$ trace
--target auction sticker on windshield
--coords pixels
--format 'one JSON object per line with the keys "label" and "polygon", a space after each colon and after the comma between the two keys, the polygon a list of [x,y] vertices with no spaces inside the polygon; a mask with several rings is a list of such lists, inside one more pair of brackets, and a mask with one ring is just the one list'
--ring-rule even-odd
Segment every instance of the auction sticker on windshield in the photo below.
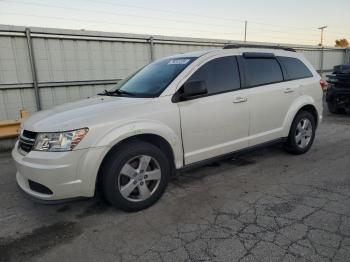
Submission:
{"label": "auction sticker on windshield", "polygon": [[189,59],[173,59],[175,60],[170,60],[168,64],[169,65],[175,65],[186,64],[191,60]]}

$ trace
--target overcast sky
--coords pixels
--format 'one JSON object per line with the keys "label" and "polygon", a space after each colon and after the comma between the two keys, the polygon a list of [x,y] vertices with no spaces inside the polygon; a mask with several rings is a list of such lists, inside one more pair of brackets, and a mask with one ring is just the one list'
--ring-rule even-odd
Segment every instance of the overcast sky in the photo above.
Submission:
{"label": "overcast sky", "polygon": [[243,40],[244,34],[244,21],[248,20],[247,40],[283,43],[309,44],[314,45],[320,43],[320,32],[317,28],[324,25],[329,25],[325,31],[324,44],[333,46],[335,39],[344,38],[350,39],[350,0],[317,1],[313,0],[262,0],[247,0],[243,1],[227,0],[206,1],[202,0],[177,0],[173,1],[161,0],[65,0],[0,0],[0,24],[94,30],[119,32],[153,34],[177,36],[184,36],[238,40]]}

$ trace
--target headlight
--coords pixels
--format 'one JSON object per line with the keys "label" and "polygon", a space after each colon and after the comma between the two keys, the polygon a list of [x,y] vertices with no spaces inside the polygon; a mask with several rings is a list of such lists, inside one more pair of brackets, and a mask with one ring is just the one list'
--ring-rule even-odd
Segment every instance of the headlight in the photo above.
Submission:
{"label": "headlight", "polygon": [[63,132],[47,133],[38,133],[35,144],[33,150],[40,151],[60,152],[73,150],[84,137],[88,133],[88,128],[85,128],[77,130]]}

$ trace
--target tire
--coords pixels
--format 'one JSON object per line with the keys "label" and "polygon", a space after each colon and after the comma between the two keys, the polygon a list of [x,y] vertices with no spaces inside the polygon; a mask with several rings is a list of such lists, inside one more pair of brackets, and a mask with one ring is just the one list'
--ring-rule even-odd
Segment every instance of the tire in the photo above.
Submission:
{"label": "tire", "polygon": [[315,137],[316,125],[316,121],[313,115],[306,111],[300,111],[295,117],[291,126],[288,138],[286,144],[284,146],[287,152],[298,155],[306,153],[311,147],[313,143]]}
{"label": "tire", "polygon": [[331,102],[327,102],[329,112],[333,114],[339,114],[340,112],[340,111],[335,104]]}
{"label": "tire", "polygon": [[122,145],[109,156],[102,169],[102,188],[104,197],[110,204],[123,211],[132,212],[138,211],[149,207],[155,203],[160,199],[166,188],[171,171],[169,160],[164,152],[154,145],[138,140],[133,140]]}

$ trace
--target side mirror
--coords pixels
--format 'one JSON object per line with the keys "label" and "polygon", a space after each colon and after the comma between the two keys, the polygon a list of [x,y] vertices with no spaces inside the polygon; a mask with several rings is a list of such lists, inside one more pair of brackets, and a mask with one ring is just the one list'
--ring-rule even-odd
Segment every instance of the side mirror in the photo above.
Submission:
{"label": "side mirror", "polygon": [[182,98],[186,99],[195,97],[207,94],[208,92],[207,87],[205,81],[191,81],[193,82],[188,82],[183,85],[183,87]]}

